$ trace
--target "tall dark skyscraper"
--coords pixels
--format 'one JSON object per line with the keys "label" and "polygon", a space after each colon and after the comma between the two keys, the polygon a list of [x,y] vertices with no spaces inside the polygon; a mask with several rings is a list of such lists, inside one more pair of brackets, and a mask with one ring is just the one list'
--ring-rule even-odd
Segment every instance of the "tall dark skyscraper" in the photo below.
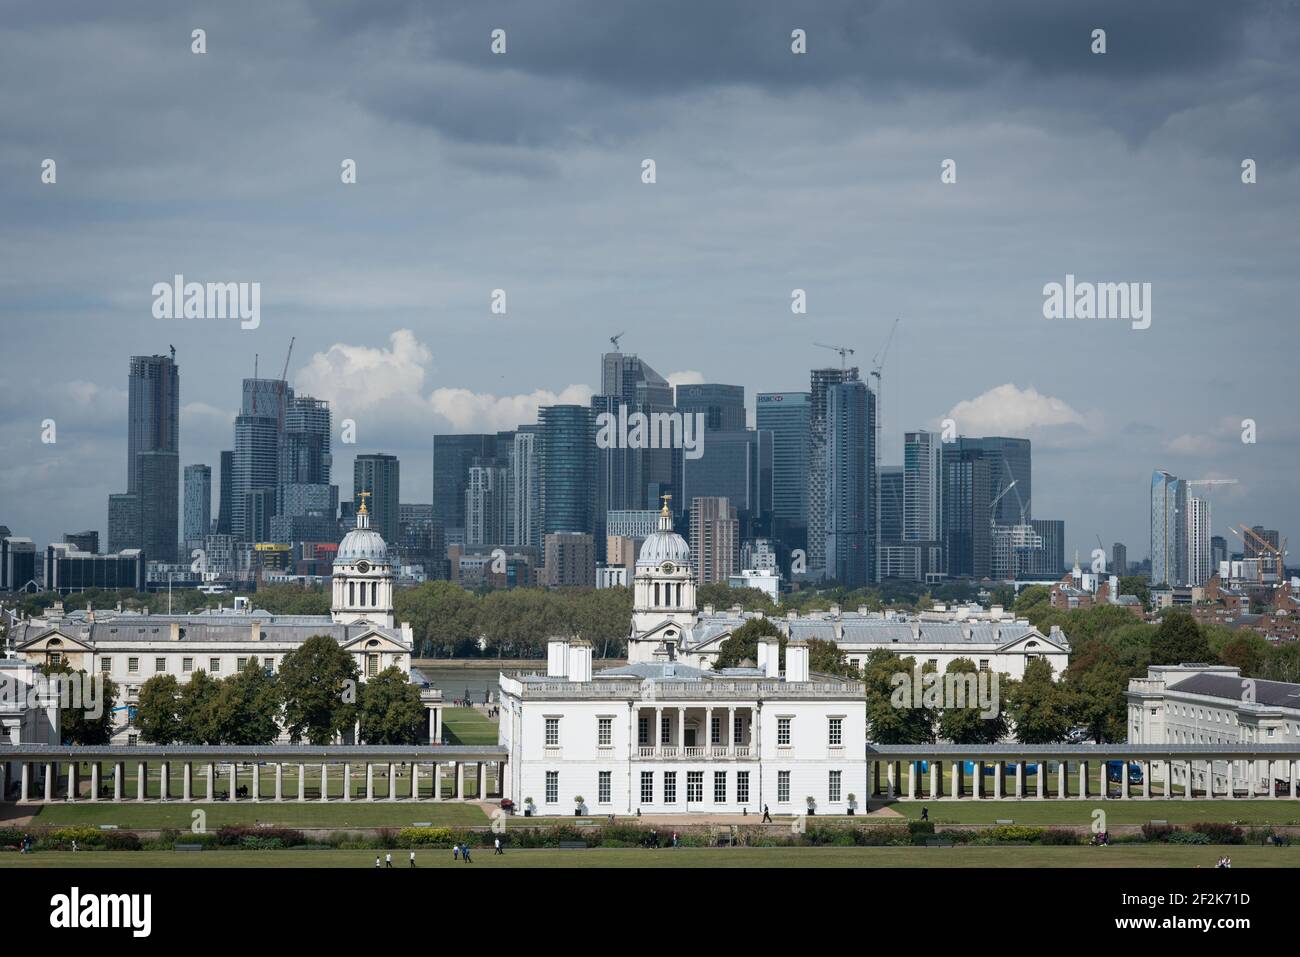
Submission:
{"label": "tall dark skyscraper", "polygon": [[829,386],[825,391],[825,543],[826,575],[846,587],[857,588],[874,581],[874,551],[875,395],[861,380],[851,380]]}
{"label": "tall dark skyscraper", "polygon": [[268,520],[266,500],[259,498],[255,507],[251,497],[269,491],[271,498],[270,512],[274,513],[274,499],[278,478],[279,425],[275,415],[241,414],[235,420],[235,447],[232,454],[231,519],[232,533],[238,541],[253,542],[263,540],[261,524],[252,520],[253,508],[257,509],[258,517]]}
{"label": "tall dark skyscraper", "polygon": [[481,464],[495,459],[498,443],[496,434],[472,434],[450,435],[439,434],[433,436],[433,481],[432,494],[433,520],[441,525],[449,542],[464,542],[466,492],[470,467],[477,463]]}
{"label": "tall dark skyscraper", "polygon": [[943,477],[943,503],[942,524],[944,549],[949,577],[989,577],[992,569],[991,534],[991,505],[995,496],[995,473],[1001,470],[1001,462],[977,446],[965,444],[960,440],[943,445],[942,459]]}
{"label": "tall dark skyscraper", "polygon": [[694,384],[677,386],[675,390],[675,402],[677,410],[684,413],[703,413],[706,430],[713,432],[736,432],[745,430],[747,424],[744,391],[743,386],[717,384]]}
{"label": "tall dark skyscraper", "polygon": [[127,492],[109,497],[109,536],[111,549],[142,548],[148,561],[176,562],[178,538],[180,473],[179,468],[179,371],[173,355],[135,356],[131,358],[128,385],[128,441]]}
{"label": "tall dark skyscraper", "polygon": [[998,501],[994,518],[998,525],[1016,525],[1020,523],[1022,503],[1026,520],[1032,518],[1032,488],[1031,443],[1027,438],[987,437],[978,438],[958,437],[956,443],[959,447],[979,450],[991,460],[991,478],[994,483],[993,495],[995,499],[1014,482],[1014,487]]}
{"label": "tall dark skyscraper", "polygon": [[761,431],[770,431],[773,437],[773,536],[788,548],[807,549],[809,514],[809,487],[811,440],[811,394],[804,392],[758,393],[756,404],[756,427]]}
{"label": "tall dark skyscraper", "polygon": [[[658,508],[660,495],[673,490],[673,449],[614,448],[595,450],[598,485],[596,489],[595,509],[602,517],[607,510]],[[591,400],[592,413],[609,412],[617,417],[620,406],[627,408],[628,415],[638,412],[646,414],[674,412],[675,406],[673,389],[663,377],[636,355],[615,352],[602,355],[601,392]],[[598,533],[598,553],[604,533]]]}
{"label": "tall dark skyscraper", "polygon": [[210,466],[203,464],[187,465],[184,471],[184,517],[183,532],[186,549],[202,547],[204,539],[211,532],[211,499],[212,487]]}
{"label": "tall dark skyscraper", "polygon": [[698,416],[703,426],[699,458],[687,458],[681,448],[673,449],[675,494],[673,510],[680,514],[690,512],[695,499],[702,497],[725,497],[736,514],[738,533],[745,541],[757,536],[770,537],[773,490],[773,438],[770,432],[746,429],[744,387],[731,385],[702,384],[678,386],[675,391],[677,411],[683,416]]}
{"label": "tall dark skyscraper", "polygon": [[280,457],[279,480],[281,484],[299,484],[330,485],[332,464],[331,447],[331,415],[328,403],[310,396],[293,396],[291,392],[286,410],[284,436]]}
{"label": "tall dark skyscraper", "polygon": [[225,450],[220,453],[219,494],[218,498],[219,504],[216,534],[225,535],[232,535],[233,451]]}
{"label": "tall dark skyscraper", "polygon": [[808,479],[808,530],[807,571],[816,578],[828,573],[829,557],[826,552],[827,470],[826,446],[828,390],[839,384],[860,380],[858,367],[815,369],[811,371],[810,406],[810,449]]}
{"label": "tall dark skyscraper", "polygon": [[881,546],[898,544],[903,542],[905,485],[904,466],[884,466],[879,469],[880,493],[880,542]]}
{"label": "tall dark skyscraper", "polygon": [[539,464],[543,534],[568,532],[592,534],[596,526],[595,471],[597,458],[593,415],[589,408],[576,405],[558,405],[539,408],[539,436],[541,450]]}
{"label": "tall dark skyscraper", "polygon": [[387,454],[375,453],[356,456],[354,463],[353,494],[354,505],[359,511],[361,499],[358,493],[365,491],[371,493],[367,506],[371,516],[370,526],[380,532],[386,542],[396,545],[400,540],[400,465],[397,457]]}

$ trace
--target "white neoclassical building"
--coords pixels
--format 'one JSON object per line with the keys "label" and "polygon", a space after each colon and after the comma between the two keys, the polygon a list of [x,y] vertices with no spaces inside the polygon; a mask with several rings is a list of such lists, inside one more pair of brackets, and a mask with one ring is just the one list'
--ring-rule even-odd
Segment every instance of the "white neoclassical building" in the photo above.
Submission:
{"label": "white neoclassical building", "polygon": [[[1300,684],[1244,678],[1236,667],[1202,664],[1151,666],[1145,678],[1131,679],[1127,693],[1130,744],[1197,746],[1212,751],[1215,745],[1289,745],[1300,747]],[[1269,791],[1270,770],[1267,760],[1224,760],[1203,763],[1193,774],[1193,788],[1206,789],[1206,767],[1212,767],[1211,790],[1233,796]],[[1186,784],[1185,778],[1175,775],[1175,784]]]}
{"label": "white neoclassical building", "polygon": [[[275,615],[251,607],[246,599],[235,599],[234,605],[185,615],[147,614],[91,608],[66,613],[59,602],[47,615],[18,622],[12,627],[16,655],[29,664],[66,663],[74,670],[107,676],[119,687],[119,718],[114,744],[137,743],[128,717],[142,684],[155,675],[170,674],[185,683],[199,670],[219,679],[241,671],[252,661],[275,673],[284,657],[312,636],[327,635],[354,657],[360,674],[368,678],[393,665],[410,674],[414,639],[409,623],[395,624],[393,606],[393,569],[383,537],[371,527],[365,504],[357,512],[357,523],[340,544],[333,568],[331,615]],[[441,740],[441,694],[427,685],[421,691],[429,716],[429,737],[434,743]]]}
{"label": "white neoclassical building", "polygon": [[666,509],[655,532],[646,539],[636,563],[633,618],[628,664],[593,672],[589,642],[556,638],[549,642],[546,674],[500,675],[500,744],[508,750],[503,795],[542,814],[729,813],[805,813],[810,807],[819,812],[844,813],[855,798],[861,807],[866,795],[865,698],[862,683],[810,674],[807,642],[790,640],[782,672],[778,638],[760,641],[757,666],[715,670],[699,667],[688,653],[696,622],[688,544],[673,532]]}

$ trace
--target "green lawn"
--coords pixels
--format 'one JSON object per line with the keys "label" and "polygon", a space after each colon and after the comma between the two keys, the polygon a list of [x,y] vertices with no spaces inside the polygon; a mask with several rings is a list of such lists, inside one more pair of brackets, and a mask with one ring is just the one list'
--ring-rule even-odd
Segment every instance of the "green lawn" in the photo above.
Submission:
{"label": "green lawn", "polygon": [[1023,799],[1018,801],[900,802],[888,806],[912,819],[920,819],[922,806],[928,807],[930,820],[937,824],[995,824],[997,820],[1011,820],[1018,824],[1043,825],[1090,825],[1094,810],[1103,810],[1108,824],[1143,824],[1152,820],[1164,820],[1173,825],[1208,821],[1259,824],[1300,824],[1300,802],[1285,799],[1219,800],[1192,799],[1104,800],[1094,798],[1086,800],[1049,800]]}
{"label": "green lawn", "polygon": [[[1076,867],[1211,867],[1226,850],[1232,858],[1234,867],[1300,867],[1300,847],[1218,846],[1195,847],[1162,845],[1102,847],[806,848],[715,848],[558,850],[554,849],[509,850],[497,857],[487,849],[476,850],[471,865],[453,861],[450,850],[417,850],[418,867],[476,867],[493,869],[564,867],[885,867],[1069,868]],[[0,867],[338,867],[373,868],[376,851],[355,850],[304,850],[258,851],[217,850],[198,852],[39,852],[28,856],[12,852],[0,854]],[[409,869],[406,850],[393,850],[394,868]]]}
{"label": "green lawn", "polygon": [[391,803],[379,802],[283,803],[245,802],[208,804],[160,803],[104,805],[84,803],[36,806],[32,826],[56,826],[114,824],[123,829],[189,829],[194,821],[193,812],[201,809],[206,815],[205,826],[208,830],[230,824],[270,824],[291,827],[397,827],[426,822],[440,826],[486,826],[490,821],[478,805],[457,803]]}
{"label": "green lawn", "polygon": [[443,710],[443,727],[447,744],[472,746],[493,745],[498,744],[498,722],[488,718],[481,712],[473,708],[454,708],[450,707]]}

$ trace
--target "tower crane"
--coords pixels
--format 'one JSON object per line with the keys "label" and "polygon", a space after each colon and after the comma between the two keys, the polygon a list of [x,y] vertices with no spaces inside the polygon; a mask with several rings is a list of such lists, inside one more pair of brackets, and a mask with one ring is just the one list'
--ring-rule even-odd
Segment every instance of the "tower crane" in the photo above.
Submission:
{"label": "tower crane", "polygon": [[627,333],[621,332],[609,338],[615,352],[617,352],[619,348],[619,340]]}
{"label": "tower crane", "polygon": [[838,346],[815,342],[814,345],[819,347],[826,348],[839,353],[841,360],[841,369],[846,368],[846,356],[855,354],[855,349],[845,346]]}

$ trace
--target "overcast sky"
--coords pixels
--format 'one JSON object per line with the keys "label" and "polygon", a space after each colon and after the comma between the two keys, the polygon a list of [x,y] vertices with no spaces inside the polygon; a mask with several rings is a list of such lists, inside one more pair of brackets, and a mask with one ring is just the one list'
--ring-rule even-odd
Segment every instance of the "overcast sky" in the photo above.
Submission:
{"label": "overcast sky", "polygon": [[[1216,534],[1239,521],[1296,531],[1299,433],[1294,408],[1300,169],[1300,13],[1292,3],[817,1],[568,2],[0,3],[0,522],[43,543],[80,528],[106,529],[106,496],[126,487],[126,385],[129,356],[177,349],[182,394],[181,462],[213,464],[231,443],[242,377],[277,374],[296,335],[289,380],[357,422],[357,446],[335,446],[336,479],[347,496],[355,452],[395,452],[402,460],[402,501],[429,502],[433,433],[503,429],[534,420],[538,404],[587,400],[609,335],[677,380],[735,383],[754,391],[807,389],[809,368],[839,362],[814,342],[851,345],[865,368],[902,317],[884,369],[884,463],[901,462],[901,432],[954,418],[961,433],[1023,435],[1034,439],[1034,516],[1065,519],[1067,555],[1121,539],[1134,559],[1148,553],[1147,498],[1151,469],[1241,480],[1213,495]],[[261,324],[153,318],[151,286],[180,272],[189,280],[261,283]],[[1078,280],[1152,283],[1152,323],[1044,319],[1043,284]],[[808,315],[791,314],[794,288],[807,290]],[[490,313],[491,290],[506,290],[507,315]],[[357,184],[339,182],[344,159],[357,161]],[[1241,443],[1242,419],[1257,421],[1258,442]],[[807,31],[807,54],[790,52],[793,29]],[[1256,160],[1258,183],[1242,185],[1241,162]],[[1106,30],[1106,54],[1090,53],[1094,28]],[[43,159],[57,161],[57,183],[41,183]],[[42,420],[56,420],[57,442],[42,444]],[[495,28],[506,30],[506,54],[489,50]],[[206,30],[207,54],[190,52],[196,28]],[[956,161],[956,183],[940,182],[943,160]],[[656,161],[657,183],[641,182],[645,158]]]}

